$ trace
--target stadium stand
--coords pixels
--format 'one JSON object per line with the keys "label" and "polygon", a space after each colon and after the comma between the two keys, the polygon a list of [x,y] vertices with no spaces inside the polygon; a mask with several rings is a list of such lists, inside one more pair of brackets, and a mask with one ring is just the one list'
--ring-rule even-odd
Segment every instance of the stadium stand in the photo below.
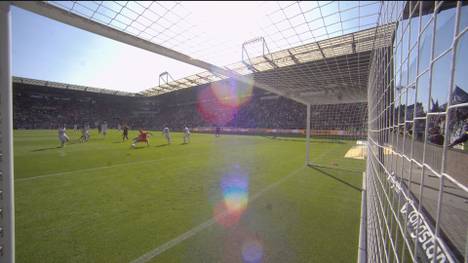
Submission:
{"label": "stadium stand", "polygon": [[[189,89],[180,90],[165,94],[150,97],[133,94],[115,94],[90,91],[85,88],[79,89],[67,89],[56,86],[46,86],[46,82],[26,82],[16,77],[14,81],[14,124],[16,129],[48,129],[55,128],[60,124],[66,124],[69,128],[76,124],[81,125],[88,122],[94,128],[99,122],[107,121],[111,127],[116,127],[118,123],[127,124],[134,128],[161,129],[166,125],[175,130],[181,130],[185,124],[194,127],[211,127],[216,124],[225,127],[251,128],[290,129],[304,129],[305,123],[306,106],[292,100],[272,94],[256,88],[245,99],[245,103],[229,112],[233,116],[221,116],[227,112],[215,97],[209,97],[203,101],[198,98],[198,94],[205,90],[210,89],[210,85],[203,85]],[[361,131],[365,133],[364,128],[367,121],[367,110],[366,103],[352,103],[337,105],[317,105],[312,108],[312,126],[318,130],[346,130]],[[207,109],[213,118],[204,118],[203,113]]]}

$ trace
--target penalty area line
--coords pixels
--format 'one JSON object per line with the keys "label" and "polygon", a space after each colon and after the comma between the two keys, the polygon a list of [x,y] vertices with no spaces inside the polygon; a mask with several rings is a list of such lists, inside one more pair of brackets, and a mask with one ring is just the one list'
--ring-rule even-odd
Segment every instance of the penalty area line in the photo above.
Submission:
{"label": "penalty area line", "polygon": [[119,164],[90,168],[75,170],[62,172],[47,174],[29,177],[15,179],[15,182],[27,181],[32,180],[45,178],[50,177],[60,176],[69,174],[94,171],[100,170],[109,169],[117,167],[132,165],[137,164],[148,163],[157,162],[165,160],[170,158],[159,158],[161,159],[130,162]]}
{"label": "penalty area line", "polygon": [[[60,172],[56,173],[46,174],[35,176],[23,178],[19,178],[15,179],[15,182],[19,182],[32,180],[45,178],[49,177],[53,177],[77,173],[95,171],[109,169],[117,167],[133,165],[138,164],[150,163],[154,163],[166,160],[175,159],[181,159],[181,157],[179,156],[169,156],[171,157],[167,157],[158,159],[150,160],[136,161],[123,163],[112,165],[102,166],[90,168],[76,170]],[[196,155],[199,156],[199,154],[191,153],[193,154],[188,154],[182,157],[186,157],[189,158]]]}
{"label": "penalty area line", "polygon": [[[222,219],[230,214],[227,210],[219,215],[208,220],[195,227],[180,235],[172,239],[150,251],[144,254],[136,259],[131,261],[131,263],[144,263],[149,261],[158,256],[164,252],[179,244],[185,240],[190,238],[197,234],[203,230],[215,224],[218,219]],[[264,194],[270,191],[298,173],[306,167],[304,166],[291,172],[282,178],[264,188],[255,194],[250,198],[250,202],[254,201]]]}

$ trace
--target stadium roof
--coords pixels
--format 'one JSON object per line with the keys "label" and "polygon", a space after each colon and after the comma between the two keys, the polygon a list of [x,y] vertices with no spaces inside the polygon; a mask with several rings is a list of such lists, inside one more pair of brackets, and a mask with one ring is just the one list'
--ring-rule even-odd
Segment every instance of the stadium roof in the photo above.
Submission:
{"label": "stadium roof", "polygon": [[136,94],[134,93],[119,91],[109,89],[105,89],[85,86],[69,84],[57,82],[40,80],[28,78],[21,77],[17,77],[13,76],[13,83],[19,83],[33,85],[38,86],[42,86],[56,88],[71,90],[84,91],[97,93],[104,94],[116,95],[127,96],[135,96]]}
{"label": "stadium roof", "polygon": [[[394,24],[383,27],[368,29],[337,37],[303,45],[251,58],[224,67],[239,74],[249,76],[257,82],[261,82],[285,92],[286,96],[294,96],[303,98],[313,104],[321,104],[336,103],[337,99],[341,101],[350,102],[366,101],[368,73],[370,62],[370,53],[373,49],[391,46]],[[142,93],[146,95],[157,95],[180,89],[188,88],[226,79],[228,77],[206,71],[188,77],[163,83]]]}
{"label": "stadium roof", "polygon": [[[178,80],[174,80],[147,91],[146,94],[159,94],[182,88],[186,88],[228,78],[251,84],[252,77],[255,81],[255,86],[300,102],[313,104],[364,101],[367,95],[365,91],[369,61],[369,54],[375,42],[378,46],[386,46],[391,39],[393,26],[384,27],[381,34],[375,29],[381,5],[381,1],[327,2],[262,2],[253,7],[260,19],[259,26],[254,33],[258,36],[253,40],[246,40],[242,43],[229,42],[230,29],[212,35],[209,28],[199,28],[190,20],[194,12],[203,13],[211,10],[192,11],[198,6],[187,2],[158,2],[120,1],[116,2],[68,1],[26,2],[10,2],[19,7],[82,29],[201,68],[207,71]],[[226,64],[221,58],[228,57],[234,52],[238,54],[237,59]]]}

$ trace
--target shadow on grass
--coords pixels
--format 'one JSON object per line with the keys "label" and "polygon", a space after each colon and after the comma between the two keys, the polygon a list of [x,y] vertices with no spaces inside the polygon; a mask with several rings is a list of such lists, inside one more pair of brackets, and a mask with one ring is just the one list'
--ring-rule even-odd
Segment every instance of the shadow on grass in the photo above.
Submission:
{"label": "shadow on grass", "polygon": [[54,147],[42,148],[33,150],[30,152],[37,152],[50,150],[62,148],[61,146],[58,146]]}
{"label": "shadow on grass", "polygon": [[[304,143],[306,142],[305,139],[293,138],[289,138],[266,136],[261,136],[263,137],[272,140],[283,141],[300,142]],[[321,140],[311,140],[311,143],[316,144],[328,143],[335,144],[344,144],[344,142],[339,140],[328,139],[325,139]]]}
{"label": "shadow on grass", "polygon": [[323,170],[316,166],[310,165],[308,165],[308,167],[317,171],[337,181],[354,189],[360,192],[363,190],[361,188],[354,185],[342,179],[337,177],[334,175]]}
{"label": "shadow on grass", "polygon": [[138,150],[142,149],[149,148],[148,146],[136,146],[134,147],[130,147],[130,149]]}
{"label": "shadow on grass", "polygon": [[332,144],[344,144],[346,143],[340,140],[327,139],[325,140],[318,140],[320,141],[315,140],[311,140],[311,143],[314,144],[325,144],[323,143]]}
{"label": "shadow on grass", "polygon": [[156,146],[154,146],[158,148],[161,147],[169,146],[169,144],[161,144]]}
{"label": "shadow on grass", "polygon": [[[101,141],[105,140],[105,137],[98,136],[100,137],[94,136],[92,139],[94,141]],[[91,137],[89,138],[91,139]]]}
{"label": "shadow on grass", "polygon": [[313,161],[312,159],[308,166],[319,168],[330,169],[344,171],[354,173],[358,173],[360,174],[364,171],[362,170],[358,170],[343,168],[336,166],[332,166],[319,164],[313,163]]}

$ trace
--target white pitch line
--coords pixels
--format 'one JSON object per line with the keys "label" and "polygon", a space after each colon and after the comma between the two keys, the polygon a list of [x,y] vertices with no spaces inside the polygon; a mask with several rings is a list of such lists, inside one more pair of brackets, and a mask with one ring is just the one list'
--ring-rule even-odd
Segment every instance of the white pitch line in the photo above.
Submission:
{"label": "white pitch line", "polygon": [[[116,167],[145,163],[158,162],[163,160],[168,159],[180,158],[180,156],[172,156],[174,157],[159,158],[161,159],[151,160],[139,161],[123,163],[124,164],[118,164],[107,166],[103,166],[91,168],[75,170],[62,172],[47,174],[29,177],[15,179],[15,182],[27,181],[32,180],[45,178],[50,177],[60,176],[75,173],[93,171],[112,168]],[[185,155],[189,157],[195,155],[199,155],[194,153],[192,154]]]}
{"label": "white pitch line", "polygon": [[[175,246],[187,239],[193,236],[216,223],[216,218],[214,217],[193,228],[182,234],[163,244],[148,252],[136,259],[130,262],[133,263],[144,263],[149,261],[155,257]],[[300,171],[306,167],[304,166],[299,168],[280,179],[274,183],[271,184],[255,194],[250,198],[249,198],[251,203],[267,192],[270,191],[288,179],[295,175]],[[229,211],[225,211],[216,217],[221,219],[229,215]]]}
{"label": "white pitch line", "polygon": [[123,163],[124,164],[117,164],[113,165],[96,167],[92,168],[82,169],[63,172],[54,173],[35,176],[31,177],[21,178],[15,179],[15,182],[27,181],[32,180],[45,178],[50,177],[60,176],[74,173],[78,173],[85,172],[94,171],[113,168],[123,166],[131,165],[136,164],[147,163],[156,162],[164,160],[169,158],[160,158],[162,159],[151,160],[139,161]]}
{"label": "white pitch line", "polygon": [[[193,236],[216,223],[216,218],[213,217],[199,225],[176,237],[163,244],[148,252],[136,259],[130,262],[133,263],[143,263],[147,262],[173,247],[177,245],[187,239]],[[290,173],[284,177],[266,187],[255,194],[250,198],[251,203],[267,192],[270,191],[277,186],[293,176],[306,167],[303,166]],[[326,151],[321,152],[315,159],[318,160],[327,154],[334,149],[337,145],[333,146],[335,147],[331,147]],[[230,214],[226,211],[217,216],[219,218],[223,218]]]}

